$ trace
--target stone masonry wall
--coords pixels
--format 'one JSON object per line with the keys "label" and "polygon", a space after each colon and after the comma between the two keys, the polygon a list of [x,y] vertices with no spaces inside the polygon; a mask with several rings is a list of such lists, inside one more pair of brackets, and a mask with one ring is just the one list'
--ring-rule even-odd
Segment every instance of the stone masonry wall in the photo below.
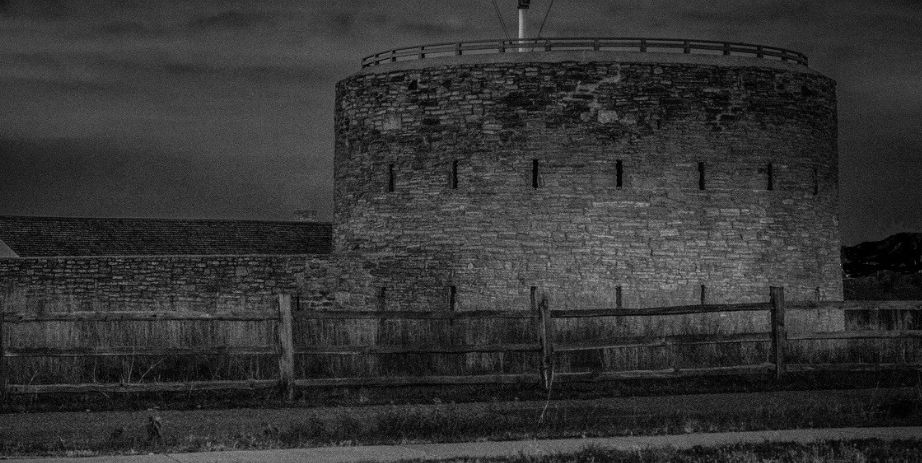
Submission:
{"label": "stone masonry wall", "polygon": [[332,307],[334,278],[327,255],[211,255],[207,256],[148,256],[0,259],[0,302],[8,311],[119,310],[195,310],[211,312],[230,310],[259,310],[275,307],[278,293],[292,294],[301,309]]}
{"label": "stone masonry wall", "polygon": [[[530,286],[536,286],[550,297],[552,308],[614,307],[620,298],[625,308],[697,303],[703,298],[709,304],[767,300],[769,285],[785,286],[788,299],[842,299],[838,225],[835,85],[832,80],[801,66],[767,66],[757,59],[714,59],[710,64],[670,63],[665,56],[662,62],[599,61],[497,62],[440,65],[434,59],[428,67],[371,69],[337,84],[336,113],[334,251],[341,259],[355,261],[360,274],[348,279],[355,288],[341,292],[341,300],[354,307],[427,310],[449,308],[453,299],[456,309],[527,309]],[[538,188],[532,188],[534,161],[538,160]],[[705,190],[699,189],[699,163],[704,167]],[[622,186],[617,186],[617,161],[622,165]],[[457,171],[457,188],[452,188],[453,169]]]}

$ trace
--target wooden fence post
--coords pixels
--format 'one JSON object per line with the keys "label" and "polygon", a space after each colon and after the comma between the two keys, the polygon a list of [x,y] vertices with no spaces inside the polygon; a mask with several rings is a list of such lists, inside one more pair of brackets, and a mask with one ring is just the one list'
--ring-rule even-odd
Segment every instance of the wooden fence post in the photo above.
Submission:
{"label": "wooden fence post", "polygon": [[784,291],[784,287],[770,287],[771,314],[772,334],[772,352],[773,362],[775,366],[775,374],[776,380],[780,380],[784,373],[784,356],[786,339],[785,322]]}
{"label": "wooden fence post", "polygon": [[279,374],[280,386],[285,400],[292,400],[294,396],[293,379],[294,381],[294,354],[292,334],[292,329],[291,296],[286,294],[279,294],[278,299],[278,309],[279,313],[278,328],[279,354]]}
{"label": "wooden fence post", "polygon": [[548,391],[551,386],[553,378],[553,346],[552,337],[553,331],[552,320],[546,295],[542,295],[538,308],[540,315],[540,321],[539,334],[542,348],[541,373],[544,388]]}
{"label": "wooden fence post", "polygon": [[5,331],[5,307],[0,306],[0,399],[5,399],[7,390],[8,378],[5,353],[6,338]]}
{"label": "wooden fence post", "polygon": [[[898,330],[903,331],[912,329],[913,325],[913,318],[911,310],[903,310],[900,317]],[[906,364],[910,364],[908,352],[910,351],[907,345],[907,336],[899,336],[899,342],[901,354],[900,362]]]}

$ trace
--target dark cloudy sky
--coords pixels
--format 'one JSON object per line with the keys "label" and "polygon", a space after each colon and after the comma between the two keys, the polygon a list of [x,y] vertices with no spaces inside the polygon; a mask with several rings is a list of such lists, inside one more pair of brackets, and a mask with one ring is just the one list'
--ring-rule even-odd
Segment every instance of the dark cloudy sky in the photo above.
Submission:
{"label": "dark cloudy sky", "polygon": [[[295,209],[315,209],[327,220],[332,212],[333,83],[358,70],[360,57],[387,48],[423,43],[503,36],[490,0],[342,1],[264,1],[0,0],[0,214],[291,219]],[[556,0],[543,36],[623,36],[682,37],[757,42],[795,49],[809,55],[812,67],[839,81],[840,215],[844,242],[879,238],[900,230],[922,231],[922,17],[922,6],[916,1],[658,1]],[[515,0],[499,0],[508,28],[515,25]],[[537,24],[550,0],[533,0],[532,16]]]}

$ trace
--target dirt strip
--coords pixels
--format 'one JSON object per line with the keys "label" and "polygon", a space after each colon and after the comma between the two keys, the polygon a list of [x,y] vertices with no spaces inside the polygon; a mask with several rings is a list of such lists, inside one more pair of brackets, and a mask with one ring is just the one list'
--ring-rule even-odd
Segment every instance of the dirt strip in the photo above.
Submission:
{"label": "dirt strip", "polygon": [[316,463],[351,463],[368,461],[391,462],[415,458],[436,459],[475,457],[479,458],[524,455],[534,456],[577,452],[590,446],[627,451],[649,448],[673,447],[679,449],[701,446],[717,446],[742,443],[781,442],[807,443],[824,441],[864,439],[903,440],[922,439],[922,427],[883,427],[879,428],[841,428],[805,429],[718,433],[699,433],[675,435],[572,439],[533,440],[380,446],[326,447],[303,449],[284,449],[249,451],[225,451],[215,452],[61,458],[15,459],[2,461],[9,463],[227,463],[272,461],[282,463],[310,461]]}

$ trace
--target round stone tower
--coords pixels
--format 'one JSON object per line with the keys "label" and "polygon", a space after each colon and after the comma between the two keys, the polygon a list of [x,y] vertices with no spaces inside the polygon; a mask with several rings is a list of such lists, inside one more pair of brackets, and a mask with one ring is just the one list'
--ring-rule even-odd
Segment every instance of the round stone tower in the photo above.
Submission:
{"label": "round stone tower", "polygon": [[704,303],[766,301],[769,286],[785,286],[788,300],[842,299],[837,210],[836,98],[834,81],[808,68],[804,55],[773,47],[705,41],[637,39],[542,39],[527,41],[485,41],[394,50],[367,57],[360,72],[336,84],[334,252],[353,264],[348,301],[357,307],[403,310],[528,309],[532,286],[547,294],[554,308],[642,307]]}

